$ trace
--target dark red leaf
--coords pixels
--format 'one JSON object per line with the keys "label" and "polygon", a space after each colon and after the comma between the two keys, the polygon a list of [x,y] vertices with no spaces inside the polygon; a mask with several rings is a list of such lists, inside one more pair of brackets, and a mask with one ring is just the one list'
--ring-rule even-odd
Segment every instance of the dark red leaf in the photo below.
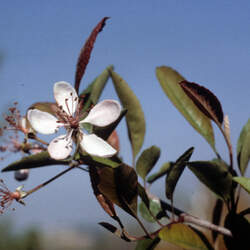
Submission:
{"label": "dark red leaf", "polygon": [[179,83],[185,92],[194,103],[202,112],[216,123],[222,124],[224,115],[223,112],[222,107],[219,100],[218,99],[211,91],[204,87],[193,82],[183,81]]}
{"label": "dark red leaf", "polygon": [[79,92],[79,88],[81,80],[89,61],[94,44],[97,36],[99,32],[101,32],[104,26],[106,21],[109,17],[104,17],[97,25],[93,30],[80,52],[79,58],[78,58],[75,76],[75,88],[77,93]]}

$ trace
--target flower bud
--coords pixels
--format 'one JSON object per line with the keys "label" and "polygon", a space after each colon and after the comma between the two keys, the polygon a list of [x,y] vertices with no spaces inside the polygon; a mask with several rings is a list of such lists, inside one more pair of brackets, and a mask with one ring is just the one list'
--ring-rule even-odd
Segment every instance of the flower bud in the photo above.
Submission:
{"label": "flower bud", "polygon": [[28,178],[29,174],[29,170],[27,169],[23,169],[15,171],[14,176],[17,181],[24,181]]}

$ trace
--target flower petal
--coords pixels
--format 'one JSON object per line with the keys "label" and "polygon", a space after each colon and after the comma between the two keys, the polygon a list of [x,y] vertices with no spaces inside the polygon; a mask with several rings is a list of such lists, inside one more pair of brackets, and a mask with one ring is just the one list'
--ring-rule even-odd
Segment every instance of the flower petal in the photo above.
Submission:
{"label": "flower petal", "polygon": [[85,151],[89,154],[94,156],[105,157],[110,157],[114,155],[117,151],[112,147],[105,141],[99,137],[94,134],[86,135],[88,134],[83,134],[83,135],[82,139],[80,143],[81,149]]}
{"label": "flower petal", "polygon": [[54,96],[57,103],[59,107],[61,106],[64,111],[69,115],[73,116],[76,110],[78,102],[78,98],[77,94],[75,90],[69,83],[62,81],[58,82],[57,81],[54,85]]}
{"label": "flower petal", "polygon": [[37,109],[32,109],[28,111],[27,116],[28,119],[33,129],[38,132],[42,134],[51,134],[55,133],[62,124],[59,124],[57,118],[50,114],[46,112],[41,111]]}
{"label": "flower petal", "polygon": [[73,141],[70,135],[60,135],[52,140],[50,143],[48,147],[48,151],[51,157],[52,158],[58,160],[64,159],[68,157],[70,154],[72,150],[73,145]]}
{"label": "flower petal", "polygon": [[90,123],[90,124],[102,127],[106,126],[112,123],[117,120],[119,116],[121,111],[121,108],[120,103],[114,100],[104,100],[93,107],[85,119],[79,122],[82,123]]}

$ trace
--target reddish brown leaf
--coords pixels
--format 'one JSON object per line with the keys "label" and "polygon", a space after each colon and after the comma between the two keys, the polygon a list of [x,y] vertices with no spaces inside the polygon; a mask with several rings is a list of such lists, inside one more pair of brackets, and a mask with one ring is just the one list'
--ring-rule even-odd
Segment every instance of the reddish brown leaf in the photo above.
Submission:
{"label": "reddish brown leaf", "polygon": [[75,76],[75,88],[77,93],[79,92],[79,88],[81,80],[89,61],[94,44],[97,36],[102,30],[105,25],[106,20],[110,17],[104,17],[97,25],[93,30],[80,52],[80,54],[78,58]]}
{"label": "reddish brown leaf", "polygon": [[[101,194],[107,198],[111,203],[116,205],[120,207],[131,215],[135,217],[137,210],[137,194],[138,196],[137,187],[137,177],[136,173],[133,168],[123,164],[116,168],[105,167],[97,168],[90,166],[90,173],[91,181],[94,192],[96,196]],[[117,220],[117,218],[111,217],[113,218]]]}
{"label": "reddish brown leaf", "polygon": [[116,216],[113,203],[109,200],[102,194],[101,193],[95,197],[97,198],[97,199],[100,204],[105,211],[112,217]]}
{"label": "reddish brown leaf", "polygon": [[99,203],[106,213],[119,222],[120,222],[119,218],[117,216],[115,211],[113,202],[112,202],[103,194],[101,192],[98,187],[99,179],[98,173],[96,168],[92,166],[90,166],[89,171],[92,187],[95,195]]}
{"label": "reddish brown leaf", "polygon": [[111,146],[117,150],[118,153],[120,150],[120,144],[119,137],[115,129],[108,138],[107,141]]}
{"label": "reddish brown leaf", "polygon": [[116,168],[114,172],[115,182],[116,186],[116,190],[119,200],[122,205],[122,207],[126,212],[126,208],[130,213],[132,215],[137,213],[137,203],[138,191],[137,187],[138,179],[137,175],[134,169],[126,164],[122,164],[122,165]]}
{"label": "reddish brown leaf", "polygon": [[179,83],[185,92],[194,103],[200,110],[202,112],[208,117],[216,123],[222,124],[224,115],[223,112],[222,107],[219,100],[218,99],[211,91],[204,87],[195,83],[186,81],[183,81]]}

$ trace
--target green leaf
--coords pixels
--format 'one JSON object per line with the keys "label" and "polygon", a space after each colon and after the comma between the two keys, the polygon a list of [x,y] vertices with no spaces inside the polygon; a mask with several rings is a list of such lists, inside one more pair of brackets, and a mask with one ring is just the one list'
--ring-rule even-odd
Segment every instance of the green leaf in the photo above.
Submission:
{"label": "green leaf", "polygon": [[157,173],[153,174],[147,178],[147,182],[151,184],[158,179],[163,176],[169,173],[171,168],[173,167],[171,166],[175,163],[171,162],[167,162],[163,164],[160,169]]}
{"label": "green leaf", "polygon": [[147,239],[139,240],[137,243],[135,250],[151,250],[155,249],[155,248],[158,244],[160,241],[161,240],[157,237],[153,239]]}
{"label": "green leaf", "polygon": [[224,200],[226,200],[230,199],[230,195],[232,188],[232,176],[227,165],[222,161],[220,160],[215,160],[213,161],[202,161],[190,162],[187,164],[190,170],[197,176],[199,180],[203,183],[211,190],[221,198]]}
{"label": "green leaf", "polygon": [[242,177],[233,177],[233,180],[238,183],[249,193],[250,193],[250,178]]}
{"label": "green leaf", "polygon": [[142,146],[144,140],[145,130],[145,123],[144,114],[139,101],[133,92],[128,85],[118,74],[113,71],[110,71],[110,73],[115,89],[122,104],[125,109],[127,109],[126,120],[128,131],[129,138],[132,146],[133,156],[134,160],[136,156],[140,150]]}
{"label": "green leaf", "polygon": [[109,78],[109,70],[112,70],[113,68],[112,64],[111,66],[108,66],[97,78],[96,76],[95,80],[79,95],[84,98],[84,104],[82,112],[84,112],[88,110],[91,106],[97,104],[97,103],[104,88]]}
{"label": "green leaf", "polygon": [[145,179],[147,175],[155,165],[158,160],[160,156],[160,150],[159,148],[155,146],[151,146],[151,147],[143,151],[139,158],[138,159],[136,165],[136,170],[139,175],[145,180]]}
{"label": "green leaf", "polygon": [[250,119],[248,119],[248,121],[241,131],[240,136],[237,143],[237,156],[238,164],[241,174],[244,175],[250,159]]}
{"label": "green leaf", "polygon": [[190,227],[184,224],[180,223],[173,223],[163,228],[159,233],[159,237],[163,240],[183,248],[193,250],[207,250],[209,249],[206,245],[201,239],[198,235],[198,234],[193,231]]}
{"label": "green leaf", "polygon": [[22,169],[29,169],[34,168],[47,166],[52,165],[68,165],[70,161],[70,159],[60,160],[60,161],[52,159],[49,155],[47,151],[46,151],[44,152],[43,152],[25,157],[17,161],[10,164],[2,170],[2,172],[19,170]]}
{"label": "green leaf", "polygon": [[192,154],[194,149],[192,146],[191,148],[190,148],[180,156],[172,166],[169,173],[166,178],[166,190],[165,188],[166,196],[167,198],[172,200],[174,191],[177,183],[180,177],[184,170],[184,169]]}
{"label": "green leaf", "polygon": [[139,210],[142,217],[143,218],[147,221],[154,224],[155,220],[150,213],[149,211],[150,208],[151,213],[156,217],[159,212],[162,211],[161,204],[159,199],[150,199],[149,204],[149,209],[147,207],[144,202],[141,202],[139,206]]}
{"label": "green leaf", "polygon": [[93,165],[99,167],[107,167],[116,168],[120,166],[121,165],[121,161],[115,156],[114,156],[110,158],[106,158],[95,156],[87,155],[87,154],[85,155],[81,155],[80,158],[83,163],[83,164],[88,165]]}
{"label": "green leaf", "polygon": [[164,66],[160,66],[162,67],[157,67],[156,72],[157,78],[160,83],[162,88],[168,97],[175,106],[181,113],[191,125],[191,126],[203,136],[215,151],[215,146],[213,129],[211,124],[211,120],[204,114],[203,114],[190,98],[189,98],[179,84],[180,82],[185,80],[180,74],[171,68]]}

